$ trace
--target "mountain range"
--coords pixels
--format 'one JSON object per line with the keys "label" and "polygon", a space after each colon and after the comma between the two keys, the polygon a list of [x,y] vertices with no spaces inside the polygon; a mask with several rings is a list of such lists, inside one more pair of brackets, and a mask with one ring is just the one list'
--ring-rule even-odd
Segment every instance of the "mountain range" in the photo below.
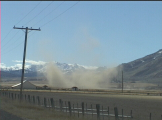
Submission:
{"label": "mountain range", "polygon": [[[69,74],[77,70],[94,70],[98,68],[94,66],[83,66],[75,63],[75,64],[60,63],[58,62],[53,61],[53,64],[60,70],[65,74]],[[24,75],[26,77],[41,77],[45,75],[43,74],[47,71],[47,67],[48,63],[43,63],[45,64],[41,64],[39,65],[33,64],[25,68]],[[14,66],[11,67],[1,68],[1,79],[6,78],[21,77],[22,72],[22,68],[16,66],[12,67]]]}
{"label": "mountain range", "polygon": [[118,70],[122,70],[124,74],[123,74],[125,82],[126,81],[139,81],[156,82],[160,82],[162,79],[162,49],[158,50],[158,51],[154,53],[143,57],[130,62],[121,64],[122,65],[117,66],[118,68]]}
{"label": "mountain range", "polygon": [[[123,71],[124,81],[128,81],[132,82],[136,81],[155,82],[160,82],[162,78],[162,49],[161,49],[154,53],[143,57],[127,63],[123,63],[117,66],[116,69],[118,71],[118,75],[113,77],[117,78],[116,79],[116,81],[120,81],[121,79],[121,71]],[[53,62],[64,74],[70,74],[73,72],[77,70],[94,70],[102,72],[104,70],[108,68],[106,67],[90,67],[77,64],[69,64],[65,63]],[[31,65],[25,69],[25,77],[41,77],[45,75],[43,74],[46,70],[48,62],[40,65]],[[1,79],[6,78],[12,78],[21,77],[21,72],[22,72],[21,68],[15,67],[14,69],[13,67],[11,68],[7,67],[9,68],[1,68]]]}

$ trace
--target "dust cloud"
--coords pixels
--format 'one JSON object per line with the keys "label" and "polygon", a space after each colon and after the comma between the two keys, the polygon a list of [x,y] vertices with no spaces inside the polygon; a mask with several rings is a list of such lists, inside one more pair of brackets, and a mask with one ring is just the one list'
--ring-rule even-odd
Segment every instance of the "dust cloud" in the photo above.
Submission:
{"label": "dust cloud", "polygon": [[48,81],[50,87],[66,88],[70,88],[74,86],[77,86],[78,88],[85,89],[91,89],[108,88],[109,87],[109,83],[117,74],[117,70],[114,68],[104,70],[101,72],[100,70],[100,72],[96,70],[77,70],[73,72],[70,74],[65,74],[58,68],[57,67],[54,62],[50,62],[47,64],[46,71],[45,75]]}
{"label": "dust cloud", "polygon": [[[57,67],[54,62],[47,62],[47,64],[45,76],[47,79],[50,87],[69,88],[70,88],[77,85],[78,88],[87,89],[108,88],[109,86],[110,81],[117,75],[117,71],[115,67],[99,71],[95,70],[86,70],[88,69],[82,70],[78,70],[74,71],[70,74],[66,74],[58,68]],[[74,52],[78,57],[83,59],[91,64],[99,64],[99,59],[103,58],[100,53],[99,48],[100,47],[101,47],[100,41],[91,35],[89,33],[88,29],[86,28],[78,32],[80,33],[76,35],[76,39],[72,40],[73,44],[75,44],[76,48],[76,49]],[[53,61],[55,54],[50,52],[52,51],[49,49],[50,41],[42,40],[40,43],[40,48],[38,48],[41,58],[42,57],[48,61]],[[68,58],[72,58],[74,56],[70,56],[70,54]],[[79,57],[78,55],[79,53]]]}
{"label": "dust cloud", "polygon": [[46,77],[48,81],[49,86],[54,87],[65,87],[66,83],[65,85],[65,80],[63,75],[61,71],[57,68],[53,62],[48,62],[50,63],[47,63],[46,69],[46,73],[43,74],[46,76]]}

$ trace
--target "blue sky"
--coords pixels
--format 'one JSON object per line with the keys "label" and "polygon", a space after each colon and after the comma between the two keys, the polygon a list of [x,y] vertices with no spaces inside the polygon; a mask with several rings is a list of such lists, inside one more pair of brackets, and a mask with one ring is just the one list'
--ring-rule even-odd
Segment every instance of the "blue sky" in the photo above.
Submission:
{"label": "blue sky", "polygon": [[162,48],[162,1],[128,1],[130,2],[122,1],[79,1],[81,2],[73,1],[24,1],[1,1],[1,63],[4,63],[7,67],[18,63],[14,61],[22,61],[23,57],[23,51],[25,35],[24,31],[16,29],[13,29],[14,25],[17,27],[31,27],[36,29],[40,27],[41,31],[32,31],[28,33],[27,50],[26,59],[36,61],[55,61],[63,63],[75,63],[88,66],[115,66],[122,63],[126,63],[155,52]]}

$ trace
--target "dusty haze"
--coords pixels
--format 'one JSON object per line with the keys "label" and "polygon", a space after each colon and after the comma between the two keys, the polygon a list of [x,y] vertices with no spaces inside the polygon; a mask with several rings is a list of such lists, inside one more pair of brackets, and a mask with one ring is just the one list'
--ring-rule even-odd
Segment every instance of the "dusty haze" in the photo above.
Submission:
{"label": "dusty haze", "polygon": [[[49,62],[49,61],[53,61],[55,54],[53,53],[49,50],[49,46],[52,42],[49,40],[44,40],[43,38],[41,42],[40,40],[40,44],[38,50],[41,57],[47,61],[48,61],[47,70],[47,71],[45,74],[49,84],[49,86],[54,87],[66,88],[70,88],[74,86],[76,86],[80,88],[90,88],[88,89],[95,88],[107,88],[109,87],[109,83],[112,78],[117,75],[117,71],[114,66],[114,68],[105,70],[106,71],[98,72],[94,70],[78,70],[69,75],[65,75],[53,62]],[[79,34],[74,34],[74,39],[73,39],[69,42],[74,42],[76,46],[75,50],[72,54],[76,54],[76,57],[79,53],[79,56],[83,58],[85,61],[98,65],[100,64],[100,59],[104,58],[103,57],[100,52],[95,52],[101,47],[100,40],[94,36],[91,35],[89,29],[86,27],[82,27],[84,28],[79,29]],[[68,58],[74,60],[73,56],[68,55]],[[57,53],[61,52],[58,49]]]}
{"label": "dusty haze", "polygon": [[57,67],[53,62],[49,62],[47,65],[46,71],[45,75],[48,81],[50,87],[68,88],[70,88],[74,86],[76,86],[80,88],[84,88],[90,89],[95,88],[107,88],[109,87],[109,83],[111,79],[117,75],[117,70],[115,68],[107,69],[102,72],[100,72],[93,70],[79,70],[75,71],[71,74],[70,75],[66,75],[58,68]]}

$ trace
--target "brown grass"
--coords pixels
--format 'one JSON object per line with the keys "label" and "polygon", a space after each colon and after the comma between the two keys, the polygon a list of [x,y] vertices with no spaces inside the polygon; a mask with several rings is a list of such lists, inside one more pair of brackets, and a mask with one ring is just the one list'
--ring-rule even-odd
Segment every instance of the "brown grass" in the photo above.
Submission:
{"label": "brown grass", "polygon": [[15,100],[13,101],[8,98],[2,97],[0,98],[1,104],[1,109],[6,111],[10,113],[26,120],[87,120],[86,118],[82,119],[84,118],[78,118],[74,116],[71,116],[70,118],[69,114],[64,113],[56,111],[55,111],[51,109],[50,110],[39,106],[35,106],[24,102],[15,101]]}

